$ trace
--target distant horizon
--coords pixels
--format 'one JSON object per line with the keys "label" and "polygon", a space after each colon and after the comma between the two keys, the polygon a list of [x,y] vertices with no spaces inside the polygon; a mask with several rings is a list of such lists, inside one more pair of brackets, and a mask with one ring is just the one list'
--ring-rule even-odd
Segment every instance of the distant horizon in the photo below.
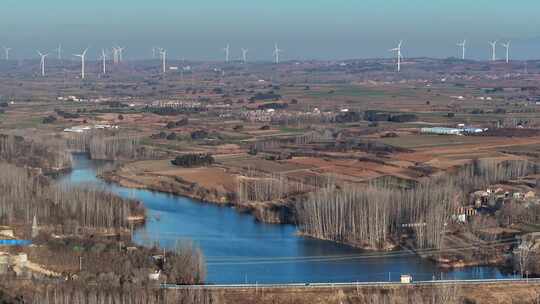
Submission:
{"label": "distant horizon", "polygon": [[[290,58],[280,55],[280,64],[299,62],[307,62],[311,61],[320,62],[334,62],[338,63],[343,62],[374,60],[395,60],[395,57],[390,55],[383,57],[331,58]],[[401,63],[405,63],[409,60],[419,60],[423,59],[442,60],[452,60],[468,62],[489,63],[504,63],[505,59],[503,56],[498,56],[495,62],[490,59],[467,58],[463,60],[458,56],[441,57],[431,56],[418,56],[410,57],[404,56]],[[167,62],[182,62],[180,61],[199,63],[206,63],[227,64],[223,58],[202,59],[182,57],[174,57],[168,50],[167,57]],[[33,55],[26,57],[17,56],[16,49],[11,48],[9,62],[26,61],[39,61],[40,58],[37,52]],[[157,54],[155,58],[151,56],[142,56],[131,57],[129,53],[124,53],[124,62],[161,61]],[[96,49],[88,48],[86,62],[101,62],[100,58],[102,49]],[[273,57],[269,56],[266,58],[254,58],[247,61],[247,64],[275,64]],[[73,55],[80,51],[73,50],[73,51],[63,53],[62,57],[62,61],[79,61],[81,60]],[[510,58],[510,62],[540,61],[540,55],[536,58]],[[47,61],[58,61],[56,54],[45,50],[39,50],[48,54]],[[0,64],[6,63],[4,51],[0,45]],[[243,64],[241,58],[231,58],[228,64]],[[112,63],[112,54],[108,54],[107,61]]]}
{"label": "distant horizon", "polygon": [[[163,0],[156,2],[137,0],[95,0],[88,2],[65,0],[4,0],[4,8],[0,13],[0,26],[5,30],[0,33],[0,46],[14,47],[13,58],[36,57],[36,49],[52,50],[60,43],[65,45],[67,55],[89,46],[99,51],[102,46],[127,45],[126,57],[133,58],[150,57],[152,45],[167,48],[171,58],[189,58],[195,60],[219,60],[223,58],[221,50],[227,43],[231,44],[231,58],[241,58],[241,48],[249,48],[251,60],[271,60],[273,43],[278,43],[283,50],[282,60],[320,59],[329,60],[342,60],[352,58],[389,58],[392,54],[387,50],[394,47],[401,38],[405,41],[403,52],[405,57],[424,57],[445,58],[459,55],[459,50],[456,44],[464,39],[468,40],[467,57],[471,59],[489,59],[490,53],[489,40],[512,41],[512,59],[529,59],[540,58],[540,18],[536,15],[540,8],[540,1],[522,0],[518,4],[500,0],[443,0],[439,1],[423,0],[350,1],[346,0],[275,0],[270,3],[244,0]],[[501,48],[499,58],[503,55]]]}

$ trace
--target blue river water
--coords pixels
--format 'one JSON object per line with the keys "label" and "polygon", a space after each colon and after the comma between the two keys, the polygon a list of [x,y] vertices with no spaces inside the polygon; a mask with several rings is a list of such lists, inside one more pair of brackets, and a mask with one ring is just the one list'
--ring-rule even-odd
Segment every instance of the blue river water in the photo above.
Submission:
{"label": "blue river water", "polygon": [[488,279],[509,277],[495,267],[471,267],[448,271],[439,270],[434,263],[424,260],[409,252],[402,251],[398,252],[374,254],[330,242],[311,239],[298,236],[296,228],[291,225],[274,225],[257,222],[252,215],[242,214],[231,208],[202,203],[183,197],[145,190],[131,189],[104,182],[96,177],[96,169],[105,163],[89,160],[85,154],[75,154],[74,159],[74,170],[61,178],[60,182],[74,185],[87,184],[102,187],[123,197],[141,200],[148,210],[148,220],[145,226],[136,231],[134,237],[135,242],[142,245],[150,245],[158,242],[161,247],[172,248],[180,241],[189,241],[201,248],[207,262],[207,282],[218,284],[255,283],[293,283],[338,282],[398,281],[401,274],[411,274],[414,280],[449,279]]}

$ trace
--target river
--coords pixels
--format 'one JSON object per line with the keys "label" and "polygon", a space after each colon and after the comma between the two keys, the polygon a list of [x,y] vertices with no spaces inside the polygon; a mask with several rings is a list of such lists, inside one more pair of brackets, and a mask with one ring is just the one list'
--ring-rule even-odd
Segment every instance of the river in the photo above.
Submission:
{"label": "river", "polygon": [[409,252],[398,252],[377,254],[365,252],[346,246],[297,236],[295,227],[291,225],[274,225],[257,222],[252,215],[242,214],[231,208],[202,203],[188,198],[145,190],[131,189],[104,182],[96,177],[96,169],[106,163],[90,160],[83,154],[75,154],[74,159],[74,168],[70,173],[63,176],[59,182],[75,185],[82,184],[96,185],[123,197],[141,200],[147,208],[148,221],[145,226],[135,231],[134,242],[143,245],[150,245],[159,242],[161,247],[172,248],[179,240],[192,242],[201,248],[207,260],[208,271],[207,282],[218,284],[257,283],[280,283],[398,281],[401,274],[411,274],[414,280],[447,279],[487,279],[508,277],[495,267],[473,267],[443,272],[432,262],[424,260]]}

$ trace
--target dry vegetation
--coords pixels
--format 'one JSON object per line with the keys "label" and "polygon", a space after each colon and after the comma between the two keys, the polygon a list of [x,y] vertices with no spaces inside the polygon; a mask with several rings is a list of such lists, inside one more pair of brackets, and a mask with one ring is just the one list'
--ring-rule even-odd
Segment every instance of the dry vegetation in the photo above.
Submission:
{"label": "dry vegetation", "polygon": [[[34,218],[51,232],[75,235],[82,231],[124,231],[132,226],[127,217],[144,214],[140,204],[120,199],[99,189],[60,187],[38,173],[55,173],[71,167],[70,151],[87,152],[91,158],[118,161],[112,170],[101,173],[105,179],[130,187],[139,187],[179,194],[217,203],[231,204],[254,213],[259,221],[297,223],[302,234],[372,249],[387,249],[401,242],[413,249],[445,248],[497,241],[501,235],[489,235],[489,231],[538,230],[540,209],[536,203],[507,202],[504,207],[461,224],[452,222],[457,209],[469,204],[469,193],[502,183],[516,183],[534,191],[534,174],[538,174],[539,110],[538,65],[531,65],[529,75],[521,74],[522,66],[425,59],[408,59],[406,74],[389,73],[392,61],[347,61],[345,65],[312,61],[280,65],[220,66],[226,73],[215,73],[215,63],[191,63],[190,73],[159,76],[153,62],[112,66],[108,77],[75,81],[78,65],[51,61],[48,81],[34,78],[31,65],[3,66],[7,71],[0,84],[3,92],[0,115],[0,139],[0,160],[11,164],[0,163],[0,223],[29,226]],[[49,303],[336,303],[459,303],[456,290],[361,293],[332,291],[324,295],[306,296],[305,292],[271,296],[244,294],[230,301],[229,294],[194,291],[166,293],[141,285],[119,284],[127,280],[141,280],[153,265],[146,260],[151,252],[140,249],[136,254],[113,242],[108,250],[84,250],[81,256],[97,266],[88,274],[99,287],[80,286],[81,281],[59,286],[55,283],[41,286],[36,292]],[[163,269],[175,282],[196,283],[204,281],[202,256],[195,247],[183,246]],[[53,264],[60,271],[76,273],[78,255],[41,247],[33,253],[40,262]],[[482,136],[438,136],[419,134],[418,129],[425,126],[453,127],[461,123],[490,130]],[[182,160],[184,155],[211,155],[215,162],[205,162],[203,167],[179,168],[169,163],[176,158]],[[65,127],[113,125],[119,129],[93,130],[79,134],[61,132]],[[99,257],[108,257],[114,276],[98,267]],[[57,100],[58,96],[77,95],[82,101]],[[527,254],[527,260],[538,260],[537,256]],[[68,242],[56,248],[74,247]],[[45,238],[44,247],[55,241]],[[484,257],[494,252],[486,249]],[[62,271],[62,261],[69,265]]]}
{"label": "dry vegetation", "polygon": [[26,169],[19,168],[9,164],[1,163],[0,187],[2,194],[0,198],[0,223],[7,225],[23,223],[30,224],[35,216],[40,224],[72,232],[77,232],[78,228],[109,229],[124,229],[129,227],[128,216],[140,216],[144,215],[144,210],[138,202],[128,202],[113,195],[96,189],[88,188],[79,188],[65,187],[52,184],[46,179],[34,175]]}

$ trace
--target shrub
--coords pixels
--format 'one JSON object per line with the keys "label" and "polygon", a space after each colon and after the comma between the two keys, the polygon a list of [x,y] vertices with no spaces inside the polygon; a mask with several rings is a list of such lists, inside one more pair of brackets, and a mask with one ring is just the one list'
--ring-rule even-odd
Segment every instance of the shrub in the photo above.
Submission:
{"label": "shrub", "polygon": [[50,115],[46,117],[45,117],[42,122],[44,124],[50,124],[56,122],[57,118],[55,116],[51,115]]}
{"label": "shrub", "polygon": [[198,140],[207,138],[209,134],[208,133],[207,131],[202,130],[198,130],[193,132],[192,131],[191,135],[190,135],[193,140]]}
{"label": "shrub", "polygon": [[177,138],[177,137],[176,133],[173,132],[169,134],[166,138],[168,140],[176,140]]}
{"label": "shrub", "polygon": [[215,161],[213,157],[209,154],[187,154],[179,156],[178,156],[173,160],[171,162],[173,165],[183,167],[188,167],[205,166],[213,164]]}

